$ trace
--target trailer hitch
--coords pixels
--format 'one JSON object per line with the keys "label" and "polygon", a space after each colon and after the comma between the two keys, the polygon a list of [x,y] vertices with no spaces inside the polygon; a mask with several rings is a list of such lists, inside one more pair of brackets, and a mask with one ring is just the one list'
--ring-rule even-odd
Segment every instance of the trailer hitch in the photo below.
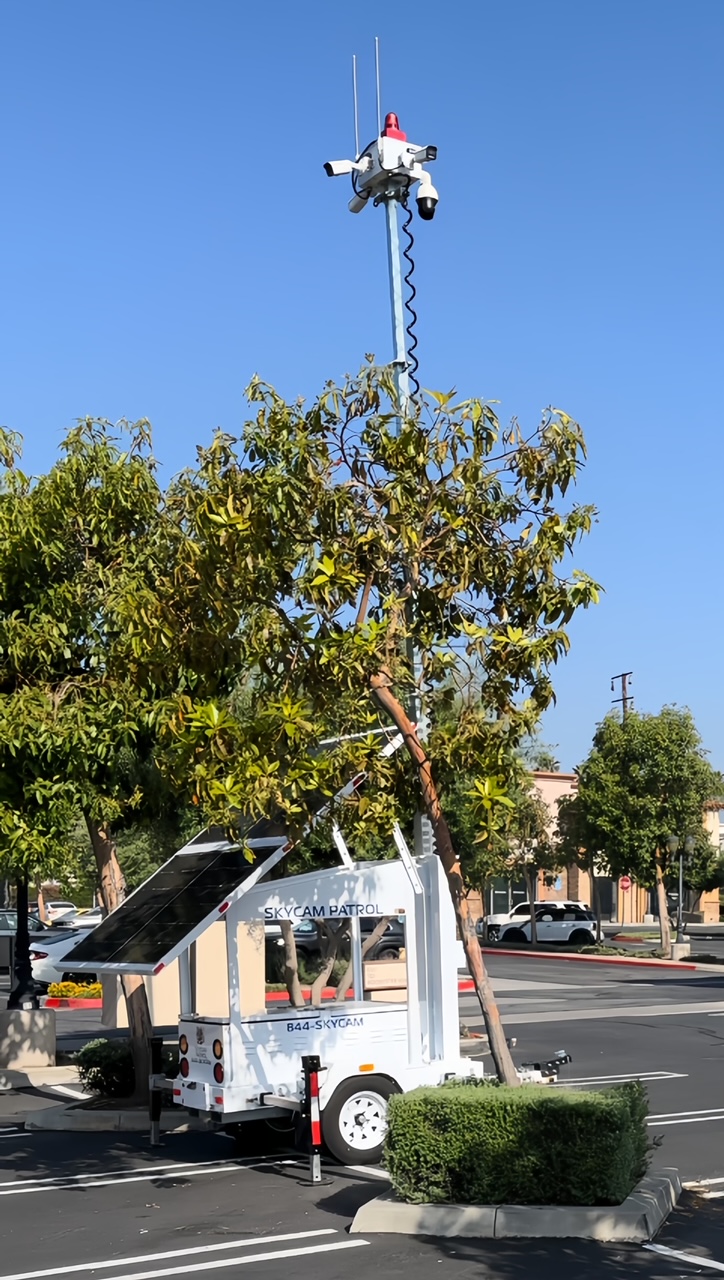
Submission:
{"label": "trailer hitch", "polygon": [[546,1078],[557,1077],[562,1066],[572,1062],[572,1056],[564,1050],[560,1050],[555,1053],[551,1059],[543,1062],[526,1062],[521,1064],[521,1071],[538,1072],[542,1077]]}

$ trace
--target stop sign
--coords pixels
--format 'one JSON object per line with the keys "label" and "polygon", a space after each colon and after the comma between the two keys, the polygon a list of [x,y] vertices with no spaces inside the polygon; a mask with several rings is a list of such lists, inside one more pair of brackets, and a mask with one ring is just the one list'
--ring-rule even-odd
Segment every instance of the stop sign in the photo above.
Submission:
{"label": "stop sign", "polygon": [[622,891],[626,891],[630,890],[632,883],[632,879],[628,876],[623,876],[620,880],[620,887]]}

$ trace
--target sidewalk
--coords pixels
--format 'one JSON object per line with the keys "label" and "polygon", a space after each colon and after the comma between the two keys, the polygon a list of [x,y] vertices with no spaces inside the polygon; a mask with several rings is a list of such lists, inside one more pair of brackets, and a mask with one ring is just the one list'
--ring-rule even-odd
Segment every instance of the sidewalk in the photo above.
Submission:
{"label": "sidewalk", "polygon": [[80,1097],[82,1093],[78,1078],[78,1069],[70,1064],[53,1067],[31,1068],[24,1070],[0,1069],[0,1127],[23,1126],[27,1116],[55,1107],[75,1094]]}

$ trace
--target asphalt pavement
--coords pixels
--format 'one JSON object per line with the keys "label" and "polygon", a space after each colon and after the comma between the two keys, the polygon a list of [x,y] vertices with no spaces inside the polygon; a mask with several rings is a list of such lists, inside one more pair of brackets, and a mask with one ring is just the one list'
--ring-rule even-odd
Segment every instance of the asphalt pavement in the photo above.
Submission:
{"label": "asphalt pavement", "polygon": [[[654,1165],[675,1165],[687,1182],[695,1183],[650,1250],[637,1246],[601,1247],[590,1242],[429,1240],[347,1234],[356,1207],[386,1184],[383,1171],[347,1170],[325,1163],[326,1186],[309,1186],[306,1164],[295,1156],[285,1134],[262,1126],[245,1132],[241,1154],[226,1136],[204,1133],[171,1135],[160,1149],[149,1148],[144,1135],[30,1133],[0,1119],[0,1280],[38,1280],[41,1275],[73,1278],[93,1271],[114,1280],[147,1280],[220,1271],[231,1275],[266,1275],[271,1280],[340,1280],[354,1267],[411,1280],[450,1275],[461,1280],[580,1280],[585,1276],[614,1280],[635,1277],[658,1280],[724,1272],[724,1093],[724,973],[583,962],[525,955],[486,957],[508,1034],[516,1037],[516,1062],[548,1058],[557,1049],[568,1049],[574,1061],[562,1071],[561,1083],[581,1088],[606,1086],[621,1079],[642,1078],[650,1093]],[[460,997],[461,1021],[478,1031],[482,1020],[473,996]],[[79,1014],[72,1009],[57,1014],[60,1034],[77,1035]],[[84,1034],[100,1031],[97,1014],[80,1014]]]}

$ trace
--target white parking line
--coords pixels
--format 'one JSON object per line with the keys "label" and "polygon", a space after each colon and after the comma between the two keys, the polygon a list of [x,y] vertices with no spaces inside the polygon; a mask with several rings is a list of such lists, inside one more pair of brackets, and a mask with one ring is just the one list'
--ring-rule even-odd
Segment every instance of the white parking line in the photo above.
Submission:
{"label": "white parking line", "polygon": [[652,1082],[660,1080],[679,1079],[688,1078],[686,1073],[678,1073],[662,1071],[643,1071],[638,1073],[622,1074],[593,1077],[577,1078],[562,1077],[555,1082],[561,1086],[588,1084],[622,1083],[635,1080]]}
{"label": "white parking line", "polygon": [[74,1098],[84,1100],[90,1097],[91,1095],[79,1089],[75,1089],[71,1087],[60,1084],[53,1086],[53,1091]]}
{"label": "white parking line", "polygon": [[121,1268],[147,1262],[157,1262],[179,1257],[190,1257],[195,1255],[246,1248],[262,1245],[338,1234],[335,1228],[325,1228],[306,1231],[231,1241],[202,1246],[143,1255],[139,1255],[45,1269],[2,1276],[0,1280],[41,1280],[39,1278],[111,1268]]}
{"label": "white parking line", "polygon": [[700,1255],[692,1255],[657,1244],[643,1244],[644,1249],[678,1261],[718,1271],[724,1273],[724,1264],[712,1259],[705,1258]]}
{"label": "white parking line", "polygon": [[[159,1278],[191,1274],[232,1267],[240,1267],[250,1263],[300,1257],[367,1246],[370,1242],[361,1238],[350,1239],[346,1238],[334,1242],[283,1250],[275,1250],[243,1256],[236,1256],[205,1262],[193,1262],[188,1265],[133,1272],[117,1278],[117,1280],[159,1280]],[[69,1267],[59,1274],[70,1275],[74,1274],[73,1267]],[[118,1265],[122,1268],[124,1264],[122,1260],[118,1260]]]}
{"label": "white parking line", "polygon": [[705,1112],[697,1115],[692,1115],[687,1118],[652,1120],[647,1121],[648,1127],[665,1127],[675,1125],[719,1121],[724,1121],[724,1113]]}
{"label": "white parking line", "polygon": [[649,1116],[649,1120],[671,1119],[681,1117],[708,1115],[724,1112],[724,1107],[720,1108],[713,1108],[692,1110],[675,1113],[654,1113]]}
{"label": "white parking line", "polygon": [[101,1172],[37,1179],[20,1179],[13,1182],[0,1183],[0,1196],[72,1189],[99,1187],[178,1177],[190,1177],[225,1173],[263,1167],[269,1164],[294,1164],[295,1160],[282,1160],[272,1157],[228,1160],[205,1163],[158,1165],[149,1169],[137,1168],[118,1171],[111,1175]]}

